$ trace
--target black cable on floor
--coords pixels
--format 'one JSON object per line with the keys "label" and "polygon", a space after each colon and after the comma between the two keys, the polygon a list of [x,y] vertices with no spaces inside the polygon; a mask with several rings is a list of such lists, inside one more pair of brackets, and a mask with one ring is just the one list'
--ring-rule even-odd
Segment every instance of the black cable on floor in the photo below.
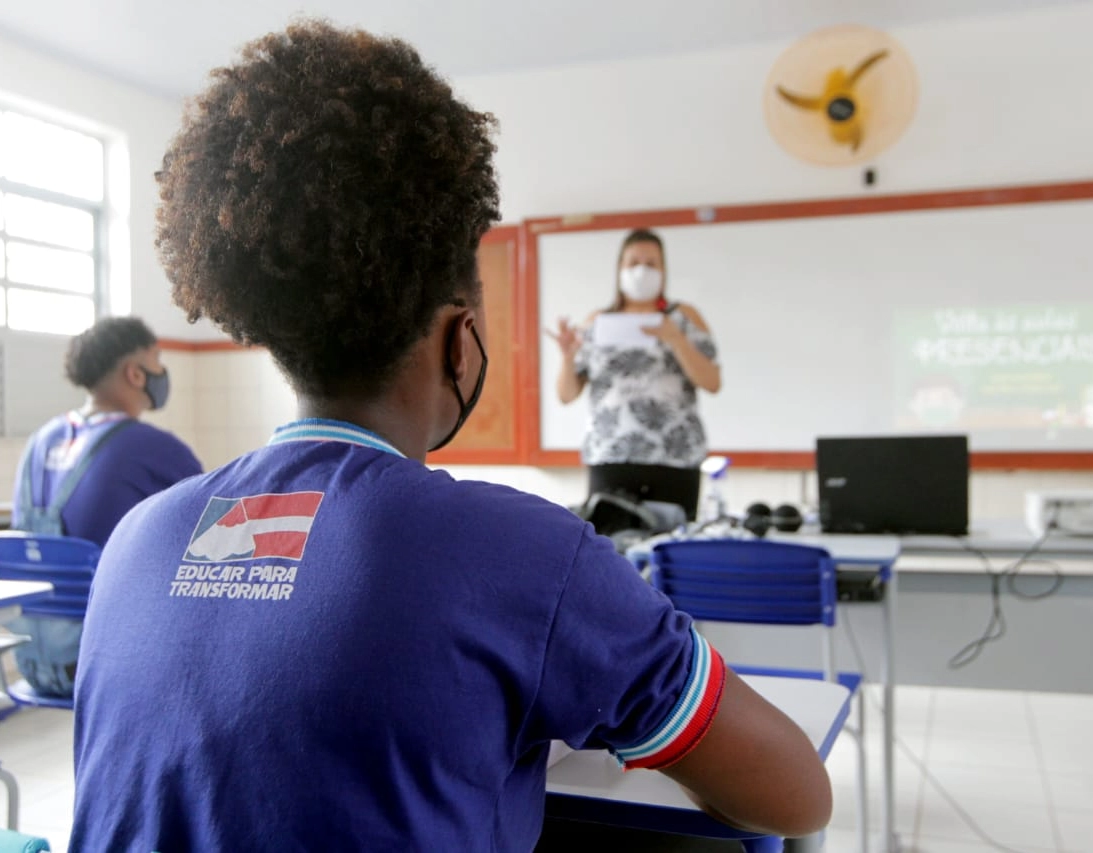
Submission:
{"label": "black cable on floor", "polygon": [[[972,817],[932,774],[926,766],[900,738],[894,737],[895,743],[900,749],[920,770],[924,777],[953,808],[964,823],[987,845],[1004,853],[1023,853],[1025,852],[1007,846],[991,838]],[[865,662],[850,620],[849,613],[844,611],[842,621],[846,625],[848,637],[860,672],[866,673]],[[884,718],[884,710],[871,696],[868,700],[875,710]],[[867,695],[864,690],[862,695]]]}

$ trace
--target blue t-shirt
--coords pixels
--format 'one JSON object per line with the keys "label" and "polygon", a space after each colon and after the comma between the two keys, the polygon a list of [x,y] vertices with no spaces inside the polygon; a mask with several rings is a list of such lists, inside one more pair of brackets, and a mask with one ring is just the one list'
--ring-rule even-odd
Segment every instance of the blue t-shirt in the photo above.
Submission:
{"label": "blue t-shirt", "polygon": [[280,428],[270,445],[146,500],[123,520],[100,561],[88,613],[76,692],[76,798],[71,850],[226,850],[527,851],[541,831],[549,741],[560,738],[575,748],[611,748],[630,766],[664,766],[697,744],[716,710],[724,680],[721,662],[690,624],[588,525],[561,507],[506,487],[455,479],[400,455],[373,434],[339,422],[310,420]]}
{"label": "blue t-shirt", "polygon": [[[170,433],[142,421],[133,421],[100,447],[61,513],[66,535],[82,538],[103,545],[121,518],[139,501],[189,476],[201,473],[201,464],[187,445]],[[13,529],[23,529],[22,509],[25,467],[30,465],[31,504],[40,507],[46,507],[64,479],[101,434],[128,417],[122,413],[100,413],[85,418],[75,411],[54,418],[37,431],[30,440],[16,476],[12,525]]]}

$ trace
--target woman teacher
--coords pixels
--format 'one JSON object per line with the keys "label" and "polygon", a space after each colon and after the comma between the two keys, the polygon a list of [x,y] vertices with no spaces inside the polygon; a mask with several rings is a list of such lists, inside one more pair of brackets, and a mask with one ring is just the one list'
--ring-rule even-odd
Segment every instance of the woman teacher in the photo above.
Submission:
{"label": "woman teacher", "polygon": [[[693,306],[667,299],[664,248],[659,235],[641,228],[626,235],[619,252],[614,300],[606,310],[595,312],[580,329],[561,318],[556,332],[548,332],[560,346],[562,361],[556,392],[564,405],[578,398],[587,384],[590,388],[591,417],[582,444],[582,460],[589,469],[589,492],[625,492],[639,499],[680,504],[690,520],[696,516],[700,484],[699,466],[707,454],[706,434],[698,413],[697,388],[716,394],[721,384],[716,347],[705,320]],[[634,315],[640,334],[628,337],[617,330],[627,328],[627,315]]]}

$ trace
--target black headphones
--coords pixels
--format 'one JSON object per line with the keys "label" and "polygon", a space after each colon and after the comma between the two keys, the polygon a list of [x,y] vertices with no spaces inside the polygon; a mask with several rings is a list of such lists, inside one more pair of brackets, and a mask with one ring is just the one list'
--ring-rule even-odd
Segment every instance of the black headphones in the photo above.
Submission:
{"label": "black headphones", "polygon": [[747,506],[746,514],[741,523],[744,528],[758,537],[762,537],[772,528],[782,532],[795,532],[802,526],[803,518],[799,510],[791,504],[782,504],[777,506],[772,510],[770,506],[760,501]]}

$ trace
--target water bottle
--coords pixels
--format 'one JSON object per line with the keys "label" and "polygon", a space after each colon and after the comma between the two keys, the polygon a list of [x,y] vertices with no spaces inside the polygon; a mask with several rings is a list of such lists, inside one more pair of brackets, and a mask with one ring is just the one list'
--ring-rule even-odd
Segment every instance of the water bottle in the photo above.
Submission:
{"label": "water bottle", "polygon": [[728,507],[722,491],[723,484],[731,463],[731,458],[720,456],[708,456],[700,466],[701,471],[707,475],[707,487],[701,519],[703,523],[711,523],[726,519]]}

